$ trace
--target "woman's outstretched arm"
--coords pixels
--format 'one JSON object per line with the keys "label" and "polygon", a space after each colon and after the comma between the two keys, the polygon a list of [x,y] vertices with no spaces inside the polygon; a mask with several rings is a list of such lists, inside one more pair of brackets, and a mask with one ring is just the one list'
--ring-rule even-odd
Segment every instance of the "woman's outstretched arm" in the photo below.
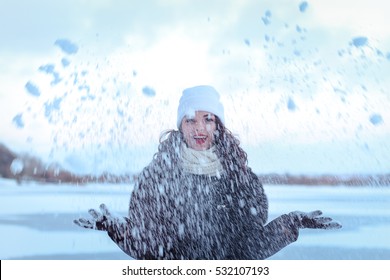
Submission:
{"label": "woman's outstretched arm", "polygon": [[[238,254],[238,256],[242,256],[249,259],[266,259],[283,249],[283,248],[296,241],[299,236],[299,229],[309,228],[316,229],[338,229],[342,227],[339,223],[335,222],[332,218],[322,216],[322,211],[319,210],[308,213],[297,211],[282,215],[267,223],[265,222],[268,218],[268,201],[261,183],[256,175],[252,172],[252,181],[257,187],[253,189],[257,192],[253,196],[256,200],[253,204],[258,213],[260,218],[257,222],[257,226],[253,226],[253,228],[246,233],[242,233],[248,237],[242,239],[249,242],[248,247],[250,252]],[[241,247],[246,248],[243,244]]]}
{"label": "woman's outstretched arm", "polygon": [[276,218],[264,226],[264,227],[257,242],[258,249],[257,258],[264,259],[268,258],[278,252],[285,247],[298,239],[299,233],[299,229],[307,228],[318,229],[338,229],[342,227],[339,223],[334,221],[328,217],[323,217],[321,211],[317,210],[312,212],[307,213],[298,211],[291,212],[291,213],[282,215]]}
{"label": "woman's outstretched arm", "polygon": [[74,223],[81,227],[89,229],[93,229],[102,231],[106,231],[111,239],[127,254],[131,256],[132,253],[130,249],[130,245],[132,241],[130,240],[131,236],[129,233],[131,228],[131,224],[129,218],[125,217],[119,216],[110,212],[105,204],[100,204],[100,211],[93,209],[91,209],[88,211],[91,216],[89,219],[81,218],[74,220]]}

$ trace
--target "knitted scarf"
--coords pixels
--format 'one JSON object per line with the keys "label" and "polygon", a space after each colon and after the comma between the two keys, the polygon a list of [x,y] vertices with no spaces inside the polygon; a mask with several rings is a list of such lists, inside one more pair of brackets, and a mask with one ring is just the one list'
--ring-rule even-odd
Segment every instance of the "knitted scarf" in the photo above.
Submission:
{"label": "knitted scarf", "polygon": [[215,176],[219,177],[222,173],[222,166],[215,152],[215,146],[214,146],[207,150],[203,151],[199,151],[189,148],[183,143],[180,148],[181,166],[185,172],[198,175],[204,175]]}

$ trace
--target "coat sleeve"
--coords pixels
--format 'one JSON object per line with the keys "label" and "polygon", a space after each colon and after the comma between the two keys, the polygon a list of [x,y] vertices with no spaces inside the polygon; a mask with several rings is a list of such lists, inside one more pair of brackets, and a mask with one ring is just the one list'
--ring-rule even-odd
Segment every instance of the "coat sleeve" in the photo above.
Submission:
{"label": "coat sleeve", "polygon": [[259,216],[261,224],[265,224],[268,219],[268,199],[266,195],[262,184],[257,176],[251,171],[251,179],[253,185],[254,183],[254,187],[252,188],[251,199],[253,201],[251,207],[251,212],[254,212],[253,211]]}
{"label": "coat sleeve", "polygon": [[252,181],[254,193],[250,205],[254,212],[257,213],[258,217],[251,225],[247,226],[242,234],[247,236],[242,237],[243,242],[248,242],[246,245],[242,244],[242,248],[247,252],[241,252],[237,258],[246,259],[266,259],[278,252],[285,247],[298,239],[299,231],[297,226],[289,215],[282,215],[267,223],[268,215],[268,201],[262,185],[260,181],[256,175],[252,173]]}
{"label": "coat sleeve", "polygon": [[130,198],[128,220],[127,226],[122,231],[118,238],[109,237],[127,254],[133,258],[138,259],[162,259],[166,257],[167,250],[172,246],[171,234],[171,230],[170,224],[166,217],[166,211],[169,206],[165,194],[161,191],[164,186],[160,183],[162,174],[152,163],[142,171],[133,191]]}
{"label": "coat sleeve", "polygon": [[262,241],[263,249],[261,255],[261,259],[265,259],[270,257],[288,245],[294,242],[298,239],[299,234],[299,230],[297,226],[294,222],[289,215],[285,214],[278,217],[266,224],[260,234],[260,237]]}
{"label": "coat sleeve", "polygon": [[282,215],[265,225],[259,225],[244,229],[239,235],[235,244],[232,258],[244,260],[245,259],[266,259],[278,252],[288,245],[297,240],[298,236],[298,230],[291,219],[288,215]]}

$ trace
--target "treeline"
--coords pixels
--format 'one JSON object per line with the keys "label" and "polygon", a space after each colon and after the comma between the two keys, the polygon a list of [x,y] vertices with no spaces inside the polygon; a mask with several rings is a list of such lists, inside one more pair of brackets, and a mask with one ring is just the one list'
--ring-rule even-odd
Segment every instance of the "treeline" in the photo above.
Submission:
{"label": "treeline", "polygon": [[[11,179],[15,179],[19,183],[26,181],[35,181],[45,183],[58,183],[81,184],[92,183],[133,183],[137,178],[137,174],[132,174],[116,175],[108,173],[104,173],[98,176],[88,175],[77,175],[65,170],[59,164],[44,164],[41,160],[26,154],[19,155],[10,150],[4,145],[0,143],[0,177]],[[367,175],[347,175],[343,176],[337,175],[311,175],[271,174],[262,174],[258,175],[263,184],[274,185],[298,185],[317,186],[321,185],[332,186],[390,186],[390,172],[389,174]]]}
{"label": "treeline", "polygon": [[329,174],[319,175],[301,175],[279,174],[262,174],[258,175],[263,184],[280,185],[297,185],[318,186],[318,185],[333,186],[390,186],[390,174],[364,175],[359,174],[345,175],[333,175]]}
{"label": "treeline", "polygon": [[26,181],[33,181],[45,183],[60,183],[83,184],[94,182],[101,183],[130,183],[134,181],[134,176],[130,175],[121,175],[121,176],[104,173],[98,176],[88,175],[77,175],[64,169],[58,164],[46,164],[39,159],[26,154],[22,154],[18,155],[9,149],[4,145],[0,143],[0,177],[11,179],[15,179],[19,183]]}

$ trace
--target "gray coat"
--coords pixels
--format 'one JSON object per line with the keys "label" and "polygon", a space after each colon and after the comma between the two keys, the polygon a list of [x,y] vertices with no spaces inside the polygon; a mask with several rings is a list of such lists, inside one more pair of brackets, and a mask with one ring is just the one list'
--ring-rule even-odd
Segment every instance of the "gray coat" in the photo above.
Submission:
{"label": "gray coat", "polygon": [[121,237],[111,236],[121,249],[133,258],[140,259],[266,259],[298,238],[298,230],[287,214],[283,215],[266,224],[268,216],[268,202],[261,183],[256,175],[248,168],[243,170],[234,166],[225,169],[219,178],[206,175],[197,175],[185,173],[178,163],[178,148],[170,152],[159,151],[152,162],[141,173],[130,200],[128,223]]}

